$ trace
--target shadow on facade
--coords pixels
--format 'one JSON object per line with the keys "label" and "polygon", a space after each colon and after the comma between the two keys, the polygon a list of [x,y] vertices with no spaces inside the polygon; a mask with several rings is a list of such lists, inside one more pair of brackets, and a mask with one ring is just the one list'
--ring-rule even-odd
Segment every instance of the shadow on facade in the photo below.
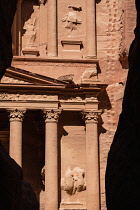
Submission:
{"label": "shadow on facade", "polygon": [[23,173],[25,180],[31,184],[38,199],[39,201],[40,199],[40,194],[41,190],[44,190],[44,185],[42,184],[41,171],[45,164],[45,123],[40,113],[40,111],[27,111],[27,112],[24,119],[23,126]]}

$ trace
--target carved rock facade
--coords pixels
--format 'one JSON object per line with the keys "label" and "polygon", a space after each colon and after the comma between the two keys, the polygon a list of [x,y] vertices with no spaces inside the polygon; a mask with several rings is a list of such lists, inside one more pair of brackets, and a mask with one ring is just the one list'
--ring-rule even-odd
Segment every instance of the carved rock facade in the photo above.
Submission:
{"label": "carved rock facade", "polygon": [[[9,134],[3,137],[6,148],[9,148],[8,152],[22,165],[25,178],[30,182],[34,189],[39,200],[41,210],[52,209],[50,210],[63,209],[94,209],[94,205],[99,210],[106,210],[104,178],[108,151],[114,135],[121,110],[122,99],[127,76],[127,54],[130,43],[133,38],[133,31],[136,21],[135,4],[134,0],[118,0],[114,1],[110,0],[83,0],[79,1],[49,0],[44,1],[40,0],[24,1],[18,1],[17,7],[17,11],[12,28],[13,41],[13,56],[12,67],[7,69],[5,75],[2,79],[0,85],[0,135]],[[44,165],[47,167],[47,172],[42,174],[47,178],[43,187],[40,172]],[[77,173],[78,178],[82,184],[76,185],[77,181],[72,179],[72,173]],[[7,109],[13,112],[10,119],[18,121],[9,121]],[[18,112],[23,111],[24,119]],[[62,178],[63,183],[62,190],[60,184]],[[81,173],[84,168],[86,176]],[[70,192],[67,188],[67,182],[70,187]],[[75,167],[79,166],[79,173]],[[71,170],[67,171],[68,165]],[[68,177],[64,175],[68,172]]]}

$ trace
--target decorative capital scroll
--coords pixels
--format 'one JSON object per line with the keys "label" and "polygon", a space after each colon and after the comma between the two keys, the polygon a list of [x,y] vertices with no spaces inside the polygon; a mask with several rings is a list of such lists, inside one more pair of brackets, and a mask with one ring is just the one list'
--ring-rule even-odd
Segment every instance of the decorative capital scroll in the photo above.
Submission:
{"label": "decorative capital scroll", "polygon": [[55,110],[51,109],[53,110],[43,110],[44,115],[45,123],[50,122],[58,122],[58,119],[61,112],[61,110]]}
{"label": "decorative capital scroll", "polygon": [[86,111],[86,110],[82,112],[83,119],[84,119],[86,123],[98,123],[98,119],[101,114],[101,111],[96,111],[90,110],[92,111]]}
{"label": "decorative capital scroll", "polygon": [[7,111],[9,112],[9,118],[10,122],[14,121],[18,121],[22,122],[24,117],[24,115],[26,111],[27,110],[20,110],[16,109],[12,110],[8,109]]}

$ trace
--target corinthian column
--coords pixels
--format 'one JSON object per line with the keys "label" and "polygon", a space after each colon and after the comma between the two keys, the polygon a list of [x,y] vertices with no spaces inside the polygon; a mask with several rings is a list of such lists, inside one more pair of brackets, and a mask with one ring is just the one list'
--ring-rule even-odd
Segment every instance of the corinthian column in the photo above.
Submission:
{"label": "corinthian column", "polygon": [[10,146],[9,151],[10,151],[9,153],[12,159],[13,158],[21,167],[22,165],[22,123],[25,111],[26,110],[20,110],[17,109],[13,110],[8,110],[9,114],[10,128]]}
{"label": "corinthian column", "polygon": [[44,111],[45,123],[45,210],[57,210],[58,208],[58,142],[57,127],[58,119],[60,112],[59,110],[46,110]]}
{"label": "corinthian column", "polygon": [[87,58],[96,58],[97,54],[96,49],[96,12],[95,5],[96,7],[95,0],[86,0],[86,9],[87,7],[86,16],[86,22],[87,20],[86,28],[87,36],[86,34],[87,38]]}
{"label": "corinthian column", "polygon": [[84,117],[86,125],[86,173],[87,191],[87,209],[90,210],[100,210],[100,193],[99,186],[100,188],[99,179],[99,160],[98,141],[98,127],[97,129],[98,121],[98,112],[90,111],[92,112],[83,112]]}
{"label": "corinthian column", "polygon": [[48,27],[47,32],[48,30],[48,42],[47,46],[48,56],[53,57],[57,56],[57,0],[48,0],[48,12],[47,10],[48,15],[47,17]]}

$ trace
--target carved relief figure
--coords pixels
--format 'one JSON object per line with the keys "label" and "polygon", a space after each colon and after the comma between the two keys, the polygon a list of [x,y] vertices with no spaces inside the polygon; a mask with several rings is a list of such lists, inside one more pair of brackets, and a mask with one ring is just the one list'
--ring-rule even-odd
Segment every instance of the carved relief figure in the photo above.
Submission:
{"label": "carved relief figure", "polygon": [[64,178],[61,179],[61,189],[65,191],[70,195],[74,195],[76,192],[80,192],[86,190],[85,176],[85,172],[84,169],[78,168],[80,167],[75,167],[72,171],[69,167],[67,170]]}
{"label": "carved relief figure", "polygon": [[[69,11],[67,15],[65,16],[67,17],[62,18],[62,22],[65,22],[65,28],[69,29],[70,31],[70,32],[77,29],[77,26],[82,23],[81,17],[78,15],[76,11],[80,12],[82,10],[80,6],[79,8],[72,6],[67,7],[69,8],[73,11]],[[78,9],[75,9],[76,8]]]}
{"label": "carved relief figure", "polygon": [[25,38],[26,36],[26,48],[32,48],[35,42],[36,38],[36,31],[37,19],[36,17],[32,17],[27,21],[25,23],[23,29],[24,29],[26,30],[24,36]]}
{"label": "carved relief figure", "polygon": [[93,77],[97,77],[97,69],[89,69],[85,70],[81,76],[81,81],[84,81],[86,79],[91,79]]}

